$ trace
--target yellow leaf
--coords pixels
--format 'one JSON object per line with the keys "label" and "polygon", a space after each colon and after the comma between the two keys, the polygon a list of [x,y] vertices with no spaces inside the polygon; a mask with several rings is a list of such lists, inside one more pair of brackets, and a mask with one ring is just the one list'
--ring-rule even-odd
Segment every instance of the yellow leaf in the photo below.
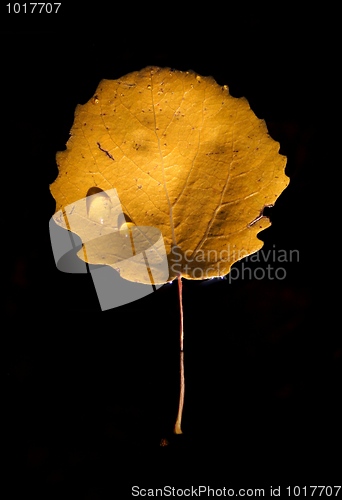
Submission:
{"label": "yellow leaf", "polygon": [[[149,67],[115,80],[101,80],[93,98],[83,105],[78,105],[66,150],[56,155],[60,173],[50,189],[56,201],[55,221],[60,225],[70,229],[81,237],[84,248],[78,253],[81,258],[93,264],[107,264],[119,270],[122,277],[132,281],[147,282],[165,282],[180,276],[190,279],[202,279],[226,275],[234,262],[259,250],[264,243],[256,237],[258,233],[270,225],[270,220],[262,215],[264,207],[272,205],[290,182],[284,171],[287,158],[279,154],[279,144],[269,136],[264,121],[256,117],[245,98],[235,98],[230,95],[227,86],[220,87],[211,77],[202,77],[192,72],[173,71],[167,68]],[[160,265],[165,246],[168,263],[168,276],[147,272],[144,262],[134,262],[130,257],[147,250],[153,246],[153,258],[147,261]],[[68,224],[74,205],[80,199],[86,199],[85,209],[78,217],[78,223]],[[108,194],[116,192],[112,199]]]}

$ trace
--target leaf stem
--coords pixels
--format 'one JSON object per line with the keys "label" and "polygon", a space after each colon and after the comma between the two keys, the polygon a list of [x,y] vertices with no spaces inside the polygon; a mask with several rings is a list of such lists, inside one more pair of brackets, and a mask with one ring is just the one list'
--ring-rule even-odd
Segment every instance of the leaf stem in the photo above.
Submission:
{"label": "leaf stem", "polygon": [[182,434],[181,425],[182,417],[184,402],[185,380],[184,373],[184,352],[183,348],[184,340],[183,317],[183,312],[182,289],[182,279],[180,275],[177,279],[178,281],[178,289],[180,308],[180,391],[178,413],[177,418],[174,429],[174,434]]}

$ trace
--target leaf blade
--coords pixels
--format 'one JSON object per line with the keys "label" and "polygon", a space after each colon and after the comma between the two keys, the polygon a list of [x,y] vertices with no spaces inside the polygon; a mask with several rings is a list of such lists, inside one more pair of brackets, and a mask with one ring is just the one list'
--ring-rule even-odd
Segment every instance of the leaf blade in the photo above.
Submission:
{"label": "leaf blade", "polygon": [[[66,151],[58,153],[59,176],[50,188],[60,210],[85,196],[90,187],[96,186],[104,190],[116,188],[124,212],[135,225],[157,227],[163,235],[170,271],[168,281],[180,275],[188,279],[201,279],[227,274],[240,255],[246,256],[259,250],[264,243],[256,235],[270,225],[269,219],[260,216],[264,207],[273,204],[290,181],[284,172],[287,158],[279,154],[279,144],[268,135],[265,122],[256,117],[245,98],[233,98],[226,87],[221,87],[210,77],[201,77],[192,72],[171,71],[167,68],[151,67],[129,74],[115,81],[103,80],[99,85],[94,97],[85,104],[76,108],[75,119]],[[132,280],[131,274],[127,271],[122,276]],[[101,260],[110,265],[109,258]]]}

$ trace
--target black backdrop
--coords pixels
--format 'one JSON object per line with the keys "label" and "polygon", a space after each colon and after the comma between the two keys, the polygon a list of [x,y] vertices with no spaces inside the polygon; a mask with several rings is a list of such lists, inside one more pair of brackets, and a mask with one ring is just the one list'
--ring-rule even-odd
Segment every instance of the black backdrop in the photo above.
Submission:
{"label": "black backdrop", "polygon": [[[338,459],[341,386],[341,336],[336,327],[329,326],[328,279],[334,271],[324,265],[322,242],[325,227],[321,209],[325,185],[319,175],[324,156],[320,132],[321,111],[330,92],[329,61],[323,47],[325,21],[317,13],[303,14],[279,10],[268,15],[259,9],[227,9],[223,12],[205,11],[187,19],[182,12],[161,12],[152,18],[134,5],[120,12],[95,5],[72,12],[62,3],[60,16],[3,15],[1,32],[2,142],[3,295],[2,352],[5,382],[4,415],[5,458],[13,491],[19,489],[49,498],[63,498],[71,492],[75,498],[130,498],[133,484],[143,487],[203,485],[248,488],[303,484],[339,484]],[[63,274],[55,268],[47,226],[56,206],[48,188],[57,176],[55,152],[65,149],[76,105],[90,100],[101,78],[114,79],[149,65],[164,66],[213,76],[220,85],[227,84],[232,95],[246,97],[257,116],[266,120],[270,135],[281,144],[280,152],[288,157],[286,172],[291,182],[269,214],[273,225],[259,235],[267,250],[298,250],[299,258],[282,264],[287,276],[281,280],[248,278],[207,282],[184,282],[186,390],[182,437],[172,435],[178,401],[178,344],[179,310],[176,284],[168,285],[142,300],[102,313],[89,275]],[[267,262],[247,264],[266,268]],[[243,261],[235,266],[241,272]],[[170,444],[161,447],[162,438]]]}

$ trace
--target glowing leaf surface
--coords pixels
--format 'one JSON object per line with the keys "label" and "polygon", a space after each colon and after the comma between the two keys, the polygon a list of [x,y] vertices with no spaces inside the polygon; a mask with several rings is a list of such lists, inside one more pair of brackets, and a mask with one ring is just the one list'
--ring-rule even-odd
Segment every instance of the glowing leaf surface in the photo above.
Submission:
{"label": "glowing leaf surface", "polygon": [[[115,80],[101,80],[94,96],[86,104],[77,106],[73,125],[66,150],[57,154],[59,175],[51,187],[58,212],[91,194],[94,198],[87,210],[82,236],[85,248],[78,255],[92,264],[107,264],[117,268],[117,262],[113,263],[113,251],[120,253],[118,232],[123,221],[118,221],[118,213],[122,211],[131,226],[157,228],[162,234],[168,261],[169,273],[168,280],[174,279],[178,274],[188,279],[203,279],[227,274],[234,262],[260,249],[264,243],[256,235],[270,225],[269,219],[262,216],[263,208],[274,203],[290,181],[284,172],[286,158],[279,154],[279,144],[268,135],[265,122],[255,116],[245,98],[235,98],[230,95],[227,86],[221,87],[210,77],[202,77],[192,72],[172,71],[166,68],[149,67]],[[146,271],[141,274],[138,269],[128,265],[119,267],[122,277],[134,281],[145,282]],[[105,192],[115,188],[121,204],[120,210],[109,206]],[[61,218],[56,216],[55,221],[62,226]]]}

